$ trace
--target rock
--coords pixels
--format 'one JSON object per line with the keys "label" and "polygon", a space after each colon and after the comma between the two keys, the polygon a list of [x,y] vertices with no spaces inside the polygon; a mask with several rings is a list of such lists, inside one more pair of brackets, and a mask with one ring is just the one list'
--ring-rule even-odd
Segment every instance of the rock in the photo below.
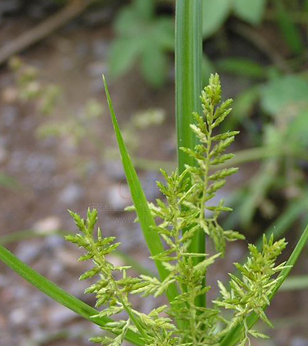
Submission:
{"label": "rock", "polygon": [[104,164],[104,170],[106,174],[107,172],[108,177],[115,181],[121,181],[125,182],[126,180],[125,172],[124,171],[123,166],[120,160],[106,160],[106,162]]}
{"label": "rock", "polygon": [[14,300],[16,301],[20,300],[24,301],[24,298],[30,295],[29,289],[28,287],[20,286],[13,286],[15,287],[11,287],[10,292]]}
{"label": "rock", "polygon": [[61,265],[63,265],[69,268],[75,268],[78,263],[78,256],[75,252],[69,251],[66,249],[62,249],[58,251],[57,252],[56,257],[57,255],[57,260],[63,264]]}
{"label": "rock", "polygon": [[13,126],[17,120],[18,115],[18,111],[17,107],[13,106],[6,106],[2,108],[2,119],[1,121],[4,126],[9,128]]}
{"label": "rock", "polygon": [[56,170],[56,160],[54,157],[41,154],[34,154],[29,156],[26,160],[25,165],[26,170],[30,173],[48,174],[48,176],[52,175]]}
{"label": "rock", "polygon": [[[85,281],[81,281],[76,277],[74,277],[71,281],[71,285],[69,286],[68,291],[73,295],[79,298],[83,299],[85,298],[84,293],[87,287],[88,289],[89,285],[89,282]],[[79,264],[79,263],[75,261],[75,268],[77,264],[78,266]],[[82,274],[86,271],[83,271]]]}
{"label": "rock", "polygon": [[56,216],[50,216],[36,222],[33,226],[33,229],[39,234],[49,234],[60,229],[61,227],[61,223],[60,219]]}
{"label": "rock", "polygon": [[301,337],[295,337],[291,342],[291,346],[308,346],[308,340]]}
{"label": "rock", "polygon": [[[46,339],[46,331],[39,329],[34,329],[36,330],[32,330],[31,337],[32,340],[29,340],[29,346],[32,346],[34,340],[39,344],[44,344]],[[27,346],[26,344],[25,346]]]}
{"label": "rock", "polygon": [[59,305],[54,304],[56,305],[54,305],[48,309],[47,317],[49,322],[51,326],[61,326],[66,323],[70,321],[76,317],[76,314],[72,311],[60,305]]}
{"label": "rock", "polygon": [[127,184],[119,182],[120,183],[110,186],[107,193],[108,209],[113,212],[121,212],[125,209],[124,208],[132,204],[129,188]]}
{"label": "rock", "polygon": [[50,250],[62,248],[65,244],[66,243],[64,237],[65,236],[60,235],[56,234],[58,235],[53,235],[46,237],[45,242],[46,245],[48,249],[52,249]]}
{"label": "rock", "polygon": [[74,183],[71,183],[63,189],[61,193],[59,198],[61,203],[62,203],[67,206],[74,204],[78,202],[85,196],[85,192],[84,189],[80,186]]}
{"label": "rock", "polygon": [[115,226],[116,228],[117,238],[121,243],[121,250],[125,252],[134,251],[136,248],[144,245],[144,239],[139,224],[134,224],[133,221],[135,219],[129,219],[129,216],[124,215],[124,217],[120,217]]}
{"label": "rock", "polygon": [[40,255],[42,250],[40,246],[36,243],[24,242],[18,245],[16,252],[16,256],[22,261],[27,263],[31,263],[33,261]]}
{"label": "rock", "polygon": [[63,269],[64,271],[63,264],[60,262],[53,262],[50,266],[48,271],[48,275],[50,275],[50,278],[55,280],[56,279],[61,278],[63,275]]}
{"label": "rock", "polygon": [[23,172],[29,180],[35,192],[39,193],[48,187],[50,187],[52,183],[52,176],[56,170],[57,166],[57,162],[55,157],[45,155],[36,153],[31,153],[26,150],[17,150],[10,153],[10,159],[8,163],[8,169],[12,172],[17,172],[15,173]]}
{"label": "rock", "polygon": [[27,322],[28,316],[25,309],[21,308],[12,310],[9,316],[10,323],[11,323],[16,326],[22,326]]}
{"label": "rock", "polygon": [[157,181],[158,181],[162,180],[162,176],[159,174],[155,172],[148,172],[145,176],[145,177],[140,178],[141,183],[146,196],[149,201],[153,201],[154,200],[160,196],[160,192],[157,186]]}

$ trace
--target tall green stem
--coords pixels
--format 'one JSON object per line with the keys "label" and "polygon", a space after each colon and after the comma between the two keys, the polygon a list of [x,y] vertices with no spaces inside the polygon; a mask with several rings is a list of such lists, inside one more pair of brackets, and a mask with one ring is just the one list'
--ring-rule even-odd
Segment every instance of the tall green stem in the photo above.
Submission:
{"label": "tall green stem", "polygon": [[178,150],[178,160],[179,174],[185,169],[185,164],[194,165],[194,161],[191,157],[179,150],[180,147],[192,148],[193,149],[196,143],[196,137],[189,127],[194,121],[192,111],[201,112],[201,106],[200,95],[202,87],[202,0],[177,0],[176,9],[176,46],[175,50],[176,72],[176,117]]}
{"label": "tall green stem", "polygon": [[[179,147],[184,147],[194,149],[197,142],[196,137],[189,127],[194,121],[193,116],[193,112],[197,112],[201,115],[201,104],[200,97],[202,86],[202,0],[177,0],[176,5],[176,46],[175,50],[176,72],[176,116],[177,136],[178,158],[178,167],[179,173],[183,172],[186,164],[194,166],[196,163],[194,159],[181,151]],[[200,229],[191,243],[190,252],[205,253],[205,233]],[[201,306],[205,306],[205,296],[198,299],[197,305]]]}

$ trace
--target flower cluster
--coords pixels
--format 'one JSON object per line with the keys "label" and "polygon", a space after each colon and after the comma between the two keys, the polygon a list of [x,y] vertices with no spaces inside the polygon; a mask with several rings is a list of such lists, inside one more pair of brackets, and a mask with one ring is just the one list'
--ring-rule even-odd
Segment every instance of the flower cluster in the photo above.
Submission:
{"label": "flower cluster", "polygon": [[[238,131],[216,133],[216,129],[230,113],[232,100],[221,103],[221,87],[218,75],[212,75],[208,86],[202,91],[201,98],[203,109],[203,116],[195,114],[196,123],[190,126],[198,139],[198,143],[193,150],[186,148],[181,149],[193,158],[196,164],[192,166],[187,166],[181,174],[174,172],[169,175],[162,170],[165,183],[158,183],[159,188],[165,198],[149,204],[151,212],[157,221],[152,231],[157,232],[165,245],[164,251],[152,257],[153,260],[162,264],[169,274],[162,281],[155,277],[143,275],[134,278],[128,274],[130,267],[126,266],[118,267],[109,262],[107,258],[119,245],[113,237],[103,237],[101,230],[94,231],[98,212],[89,210],[86,220],[81,219],[79,215],[71,213],[81,233],[66,238],[87,251],[79,260],[93,260],[94,267],[81,276],[83,280],[97,275],[99,280],[85,291],[96,294],[97,307],[105,306],[97,316],[104,318],[119,314],[122,319],[105,324],[104,329],[115,334],[115,339],[108,336],[96,337],[91,340],[103,345],[116,346],[121,345],[129,329],[139,333],[146,346],[218,346],[223,337],[233,328],[241,324],[245,326],[238,345],[245,346],[250,336],[266,337],[247,326],[246,320],[253,312],[269,325],[271,324],[264,312],[278,279],[273,278],[276,274],[285,268],[284,264],[275,265],[276,260],[286,245],[284,240],[274,242],[273,238],[263,240],[263,250],[259,252],[254,245],[249,245],[250,256],[245,265],[235,264],[240,276],[230,275],[229,289],[219,282],[221,298],[213,301],[213,308],[206,307],[205,297],[210,288],[205,282],[206,272],[217,257],[224,255],[227,241],[233,241],[244,238],[240,233],[230,230],[224,230],[219,223],[220,213],[231,211],[222,200],[216,204],[212,202],[218,190],[224,186],[227,177],[237,172],[237,168],[219,168],[221,164],[232,158],[233,154],[225,152],[234,139]],[[136,311],[131,304],[129,297],[136,294],[143,296],[153,295],[155,297],[167,292],[171,284],[177,287],[177,296],[169,306],[163,305],[147,314]],[[204,253],[195,253],[190,251],[190,246],[198,232],[203,232],[213,241],[217,254],[210,256]],[[225,309],[234,311],[231,319],[227,320],[223,313]]]}

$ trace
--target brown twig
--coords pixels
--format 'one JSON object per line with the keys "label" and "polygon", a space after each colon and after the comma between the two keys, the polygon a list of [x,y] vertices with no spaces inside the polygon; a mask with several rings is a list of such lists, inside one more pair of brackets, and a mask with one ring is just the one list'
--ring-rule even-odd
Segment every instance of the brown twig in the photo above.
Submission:
{"label": "brown twig", "polygon": [[88,6],[94,2],[94,0],[71,0],[65,7],[58,12],[42,23],[38,25],[21,35],[3,47],[0,51],[0,66],[4,63],[12,56],[19,53],[48,36],[50,34],[74,18],[82,13]]}

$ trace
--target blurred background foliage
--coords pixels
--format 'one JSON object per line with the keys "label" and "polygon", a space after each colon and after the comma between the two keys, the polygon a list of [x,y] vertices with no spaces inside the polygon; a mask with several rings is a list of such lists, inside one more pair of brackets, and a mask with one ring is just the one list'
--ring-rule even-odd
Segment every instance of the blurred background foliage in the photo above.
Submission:
{"label": "blurred background foliage", "polygon": [[[260,219],[270,228],[270,223],[290,215],[289,222],[284,223],[285,231],[305,210],[308,196],[306,185],[307,178],[308,114],[307,32],[308,1],[274,0],[206,0],[204,4],[203,22],[204,54],[204,81],[211,72],[217,71],[230,80],[241,80],[242,87],[237,92],[227,87],[227,93],[235,98],[233,115],[225,127],[230,129],[241,128],[242,133],[238,156],[239,164],[258,161],[254,174],[249,173],[237,190],[229,195],[236,212],[225,222],[232,227],[239,227],[247,233],[259,235],[264,226]],[[145,80],[154,90],[163,87],[173,79],[174,21],[174,1],[161,0],[103,1],[88,1],[94,11],[111,7],[111,15],[107,20],[113,28],[114,38],[111,42],[107,59],[107,75],[117,81],[130,71],[137,68]],[[15,75],[19,96],[23,101],[34,101],[37,105],[39,112],[50,117],[37,130],[39,137],[54,136],[68,136],[74,145],[82,145],[82,139],[90,139],[99,148],[101,142],[91,132],[91,123],[104,114],[102,105],[93,98],[88,101],[78,116],[68,115],[60,121],[53,120],[52,113],[66,101],[65,91],[55,83],[46,83],[42,73],[32,66],[26,66],[19,58],[12,58],[10,65]],[[164,114],[162,109],[153,109],[131,118],[125,126],[124,134],[132,153],[139,147],[137,117],[149,126],[162,124]],[[33,17],[38,16],[37,1],[22,2],[17,0],[3,0],[1,16],[6,17],[19,10]],[[45,0],[39,10],[48,13],[74,2],[62,0]],[[299,205],[294,213],[292,208]]]}

